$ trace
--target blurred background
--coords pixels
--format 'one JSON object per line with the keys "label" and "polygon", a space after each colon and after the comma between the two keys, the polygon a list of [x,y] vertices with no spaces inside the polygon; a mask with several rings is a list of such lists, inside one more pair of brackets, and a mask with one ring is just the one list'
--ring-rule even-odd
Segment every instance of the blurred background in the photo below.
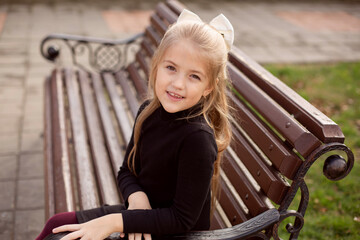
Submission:
{"label": "blurred background", "polygon": [[[321,160],[311,171],[307,178],[311,195],[309,208],[305,218],[306,224],[300,235],[300,239],[360,239],[360,195],[359,191],[360,173],[359,163],[360,151],[360,1],[323,0],[311,1],[278,1],[192,0],[183,0],[184,4],[207,22],[220,13],[228,17],[235,29],[235,45],[286,83],[340,125],[347,139],[345,143],[355,151],[355,167],[348,177],[339,182],[330,182],[320,174],[322,165]],[[150,15],[159,1],[153,0],[80,0],[76,1],[64,0],[0,0],[0,238],[9,240],[34,239],[41,230],[44,223],[43,125],[43,83],[53,66],[41,57],[39,49],[41,40],[49,33],[63,33],[114,39],[127,37],[142,31],[147,24]]]}

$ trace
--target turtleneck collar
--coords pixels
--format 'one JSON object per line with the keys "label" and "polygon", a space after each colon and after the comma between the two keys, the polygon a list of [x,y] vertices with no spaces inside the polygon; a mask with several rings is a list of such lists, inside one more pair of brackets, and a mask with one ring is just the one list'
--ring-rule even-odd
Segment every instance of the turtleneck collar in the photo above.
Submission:
{"label": "turtleneck collar", "polygon": [[170,113],[165,110],[161,104],[160,105],[159,109],[161,118],[164,120],[174,120],[183,119],[201,112],[202,108],[200,103],[199,103],[188,109],[174,113]]}

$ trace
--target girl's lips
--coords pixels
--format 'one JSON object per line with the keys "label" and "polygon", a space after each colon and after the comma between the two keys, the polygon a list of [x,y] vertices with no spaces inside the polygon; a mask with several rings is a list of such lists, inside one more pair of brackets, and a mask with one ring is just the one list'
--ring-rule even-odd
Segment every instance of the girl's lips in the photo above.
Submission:
{"label": "girl's lips", "polygon": [[180,100],[185,98],[183,97],[182,96],[175,93],[174,92],[166,91],[166,92],[170,99],[176,100]]}

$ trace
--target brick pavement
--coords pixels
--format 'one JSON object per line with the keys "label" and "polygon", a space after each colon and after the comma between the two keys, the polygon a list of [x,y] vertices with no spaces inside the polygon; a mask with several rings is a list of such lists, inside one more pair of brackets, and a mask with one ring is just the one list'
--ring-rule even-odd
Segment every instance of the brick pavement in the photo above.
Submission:
{"label": "brick pavement", "polygon": [[[117,19],[121,13],[127,24],[133,16],[131,11],[146,15],[149,10],[153,9],[156,1],[144,1],[136,0],[119,2],[115,0],[99,1],[91,0],[74,2],[57,0],[48,1],[34,0],[22,0],[12,1],[0,0],[0,206],[0,239],[18,240],[26,238],[34,239],[44,223],[44,193],[43,170],[43,91],[42,86],[45,75],[49,73],[51,65],[43,60],[39,53],[39,43],[46,34],[56,32],[111,38],[124,37],[132,32],[123,33],[121,24],[107,24],[110,18]],[[196,1],[184,0],[187,6],[205,20],[209,20],[222,11],[233,23],[235,30],[235,44],[260,63],[307,63],[341,61],[360,61],[360,4],[337,1],[318,1],[314,3],[298,1],[283,2],[269,1],[210,1],[200,0]],[[307,22],[301,18],[307,15]],[[317,25],[311,25],[312,21],[316,21]]]}

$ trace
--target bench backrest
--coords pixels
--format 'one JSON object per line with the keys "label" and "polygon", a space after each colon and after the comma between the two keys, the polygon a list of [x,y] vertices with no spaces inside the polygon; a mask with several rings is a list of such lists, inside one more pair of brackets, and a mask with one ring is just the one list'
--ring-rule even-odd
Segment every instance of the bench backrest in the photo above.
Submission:
{"label": "bench backrest", "polygon": [[[221,196],[212,223],[212,229],[222,228],[238,224],[271,208],[288,204],[285,199],[295,178],[300,174],[298,170],[308,156],[317,148],[324,143],[344,141],[344,136],[336,124],[242,52],[235,47],[229,54],[228,70],[233,84],[229,88],[229,97],[233,107],[236,120],[233,124],[233,141],[225,154],[221,175]],[[53,102],[66,95],[68,104],[55,113],[53,123],[73,142],[67,146],[65,140],[55,134],[53,138],[60,144],[53,151],[61,155],[70,165],[76,162],[79,176],[78,185],[72,183],[70,177],[63,178],[67,187],[66,206],[60,206],[55,212],[76,209],[78,205],[83,209],[99,206],[104,203],[115,204],[122,200],[118,197],[115,179],[117,171],[122,162],[125,148],[130,137],[134,117],[143,98],[146,94],[150,60],[169,24],[174,23],[184,7],[179,3],[171,0],[165,3],[160,3],[151,17],[151,24],[146,29],[134,61],[127,66],[126,70],[115,73],[87,73],[80,71],[76,75],[70,70],[64,72],[58,79],[51,82],[51,86],[58,95],[45,97],[53,98]],[[79,188],[80,195],[72,194],[73,188]],[[67,115],[71,122],[66,122]],[[62,201],[60,196],[55,201]],[[122,104],[124,100],[128,104]]]}

